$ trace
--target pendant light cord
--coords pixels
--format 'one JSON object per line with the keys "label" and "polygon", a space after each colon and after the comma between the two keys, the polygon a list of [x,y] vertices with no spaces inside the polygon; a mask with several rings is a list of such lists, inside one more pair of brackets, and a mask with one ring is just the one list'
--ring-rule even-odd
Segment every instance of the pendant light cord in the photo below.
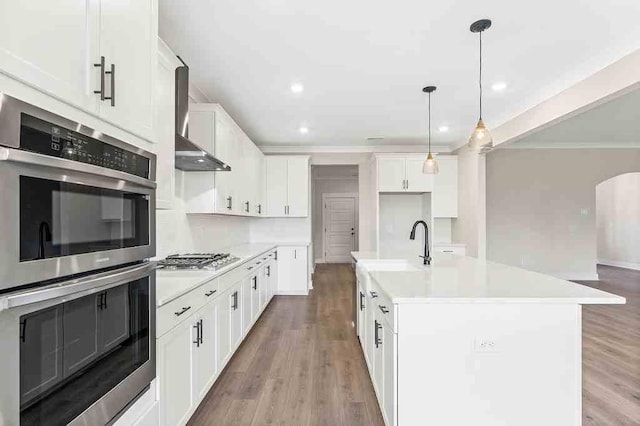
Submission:
{"label": "pendant light cord", "polygon": [[479,97],[480,121],[482,118],[482,31],[480,31],[479,34],[479,50],[480,54],[479,61],[479,85],[480,93]]}
{"label": "pendant light cord", "polygon": [[430,154],[431,152],[431,128],[430,124],[431,118],[431,93],[428,93],[428,150]]}

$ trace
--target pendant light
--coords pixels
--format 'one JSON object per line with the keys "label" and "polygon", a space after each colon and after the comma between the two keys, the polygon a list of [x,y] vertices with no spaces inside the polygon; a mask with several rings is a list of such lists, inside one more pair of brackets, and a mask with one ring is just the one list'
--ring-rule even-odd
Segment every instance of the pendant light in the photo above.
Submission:
{"label": "pendant light", "polygon": [[492,148],[493,144],[492,136],[484,123],[482,117],[482,32],[491,27],[491,20],[487,19],[483,19],[475,22],[470,26],[470,31],[473,33],[479,33],[479,87],[480,91],[479,106],[479,120],[469,140],[468,146],[473,150],[479,151],[483,149]]}
{"label": "pendant light", "polygon": [[431,93],[436,90],[436,86],[427,86],[422,89],[422,91],[428,94],[428,154],[423,164],[423,174],[437,174],[439,171],[439,167],[431,152]]}

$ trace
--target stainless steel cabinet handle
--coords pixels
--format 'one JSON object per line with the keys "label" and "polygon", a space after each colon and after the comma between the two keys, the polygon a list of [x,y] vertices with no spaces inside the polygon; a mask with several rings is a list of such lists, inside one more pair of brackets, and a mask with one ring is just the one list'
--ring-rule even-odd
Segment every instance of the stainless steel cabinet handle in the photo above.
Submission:
{"label": "stainless steel cabinet handle", "polygon": [[175,315],[178,316],[179,316],[183,314],[192,308],[190,307],[192,306],[186,306],[188,307],[183,307],[180,312],[175,312]]}
{"label": "stainless steel cabinet handle", "polygon": [[248,214],[250,210],[250,205],[249,201],[247,201],[243,204],[245,204],[245,210]]}
{"label": "stainless steel cabinet handle", "polygon": [[379,305],[378,306],[383,313],[385,314],[389,313],[389,310],[385,307],[387,306]]}
{"label": "stainless steel cabinet handle", "polygon": [[371,296],[372,298],[376,298],[378,297],[378,293],[373,291],[370,291]]}
{"label": "stainless steel cabinet handle", "polygon": [[297,249],[295,249],[294,252],[294,259],[297,259]]}
{"label": "stainless steel cabinet handle", "polygon": [[110,71],[106,71],[103,73],[108,74],[110,74],[111,86],[111,94],[109,97],[105,97],[102,99],[106,100],[110,100],[111,102],[111,106],[114,107],[115,105],[115,64],[111,64],[111,68]]}
{"label": "stainless steel cabinet handle", "polygon": [[203,342],[203,319],[200,319],[199,322],[199,333],[200,331],[199,339],[201,345]]}
{"label": "stainless steel cabinet handle", "polygon": [[250,266],[246,268],[248,271],[252,270],[253,268],[253,266]]}
{"label": "stainless steel cabinet handle", "polygon": [[443,253],[452,253],[455,251],[451,250],[442,250]]}
{"label": "stainless steel cabinet handle", "polygon": [[100,99],[101,101],[105,100],[105,57],[101,55],[100,62],[101,63],[94,64],[94,67],[96,67],[100,68],[100,89],[98,90],[94,90],[93,94],[100,94]]}
{"label": "stainless steel cabinet handle", "polygon": [[226,198],[227,204],[227,209],[230,210],[232,209],[232,197],[230,196]]}
{"label": "stainless steel cabinet handle", "polygon": [[216,293],[216,290],[212,290],[206,293],[205,294],[206,297],[209,297],[215,293]]}
{"label": "stainless steel cabinet handle", "polygon": [[365,307],[364,302],[364,295],[361,291],[360,294],[360,309],[361,311],[364,310]]}
{"label": "stainless steel cabinet handle", "polygon": [[267,277],[270,277],[271,275],[270,269],[270,265],[269,265],[266,267],[267,271]]}
{"label": "stainless steel cabinet handle", "polygon": [[193,343],[198,347],[200,346],[200,322],[198,321],[193,327],[196,331],[196,339]]}
{"label": "stainless steel cabinet handle", "polygon": [[263,213],[261,211],[261,204],[258,204],[257,207],[257,213],[259,214]]}
{"label": "stainless steel cabinet handle", "polygon": [[374,320],[374,337],[375,347],[378,348],[382,343],[382,342],[379,337],[379,329],[383,327],[382,326],[377,320]]}
{"label": "stainless steel cabinet handle", "polygon": [[252,278],[253,282],[253,289],[256,290],[257,290],[257,277],[255,276]]}

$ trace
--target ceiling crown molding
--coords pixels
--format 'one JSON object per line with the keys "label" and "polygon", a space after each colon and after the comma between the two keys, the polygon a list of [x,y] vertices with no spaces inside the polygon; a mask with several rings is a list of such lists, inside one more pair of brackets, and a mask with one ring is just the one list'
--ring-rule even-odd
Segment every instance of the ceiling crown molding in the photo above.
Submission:
{"label": "ceiling crown molding", "polygon": [[[391,145],[371,146],[349,145],[340,146],[322,145],[324,146],[314,145],[257,145],[265,154],[289,154],[306,153],[310,154],[315,153],[422,153],[427,151],[426,147],[422,145]],[[437,153],[448,153],[452,152],[451,146],[446,145],[432,145],[432,152]]]}

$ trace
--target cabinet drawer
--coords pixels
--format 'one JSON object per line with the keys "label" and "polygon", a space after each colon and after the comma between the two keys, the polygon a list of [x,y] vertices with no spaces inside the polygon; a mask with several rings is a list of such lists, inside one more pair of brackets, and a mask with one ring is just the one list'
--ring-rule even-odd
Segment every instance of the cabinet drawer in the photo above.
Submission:
{"label": "cabinet drawer", "polygon": [[161,306],[157,311],[157,316],[156,339],[160,337],[188,318],[202,306],[206,302],[200,290],[205,286],[202,286],[197,289],[190,292],[165,305]]}
{"label": "cabinet drawer", "polygon": [[380,316],[395,333],[397,333],[396,326],[396,316],[397,314],[396,305],[392,304],[390,299],[385,293],[381,292],[375,284],[371,283],[370,298],[369,308],[373,309],[380,314]]}

